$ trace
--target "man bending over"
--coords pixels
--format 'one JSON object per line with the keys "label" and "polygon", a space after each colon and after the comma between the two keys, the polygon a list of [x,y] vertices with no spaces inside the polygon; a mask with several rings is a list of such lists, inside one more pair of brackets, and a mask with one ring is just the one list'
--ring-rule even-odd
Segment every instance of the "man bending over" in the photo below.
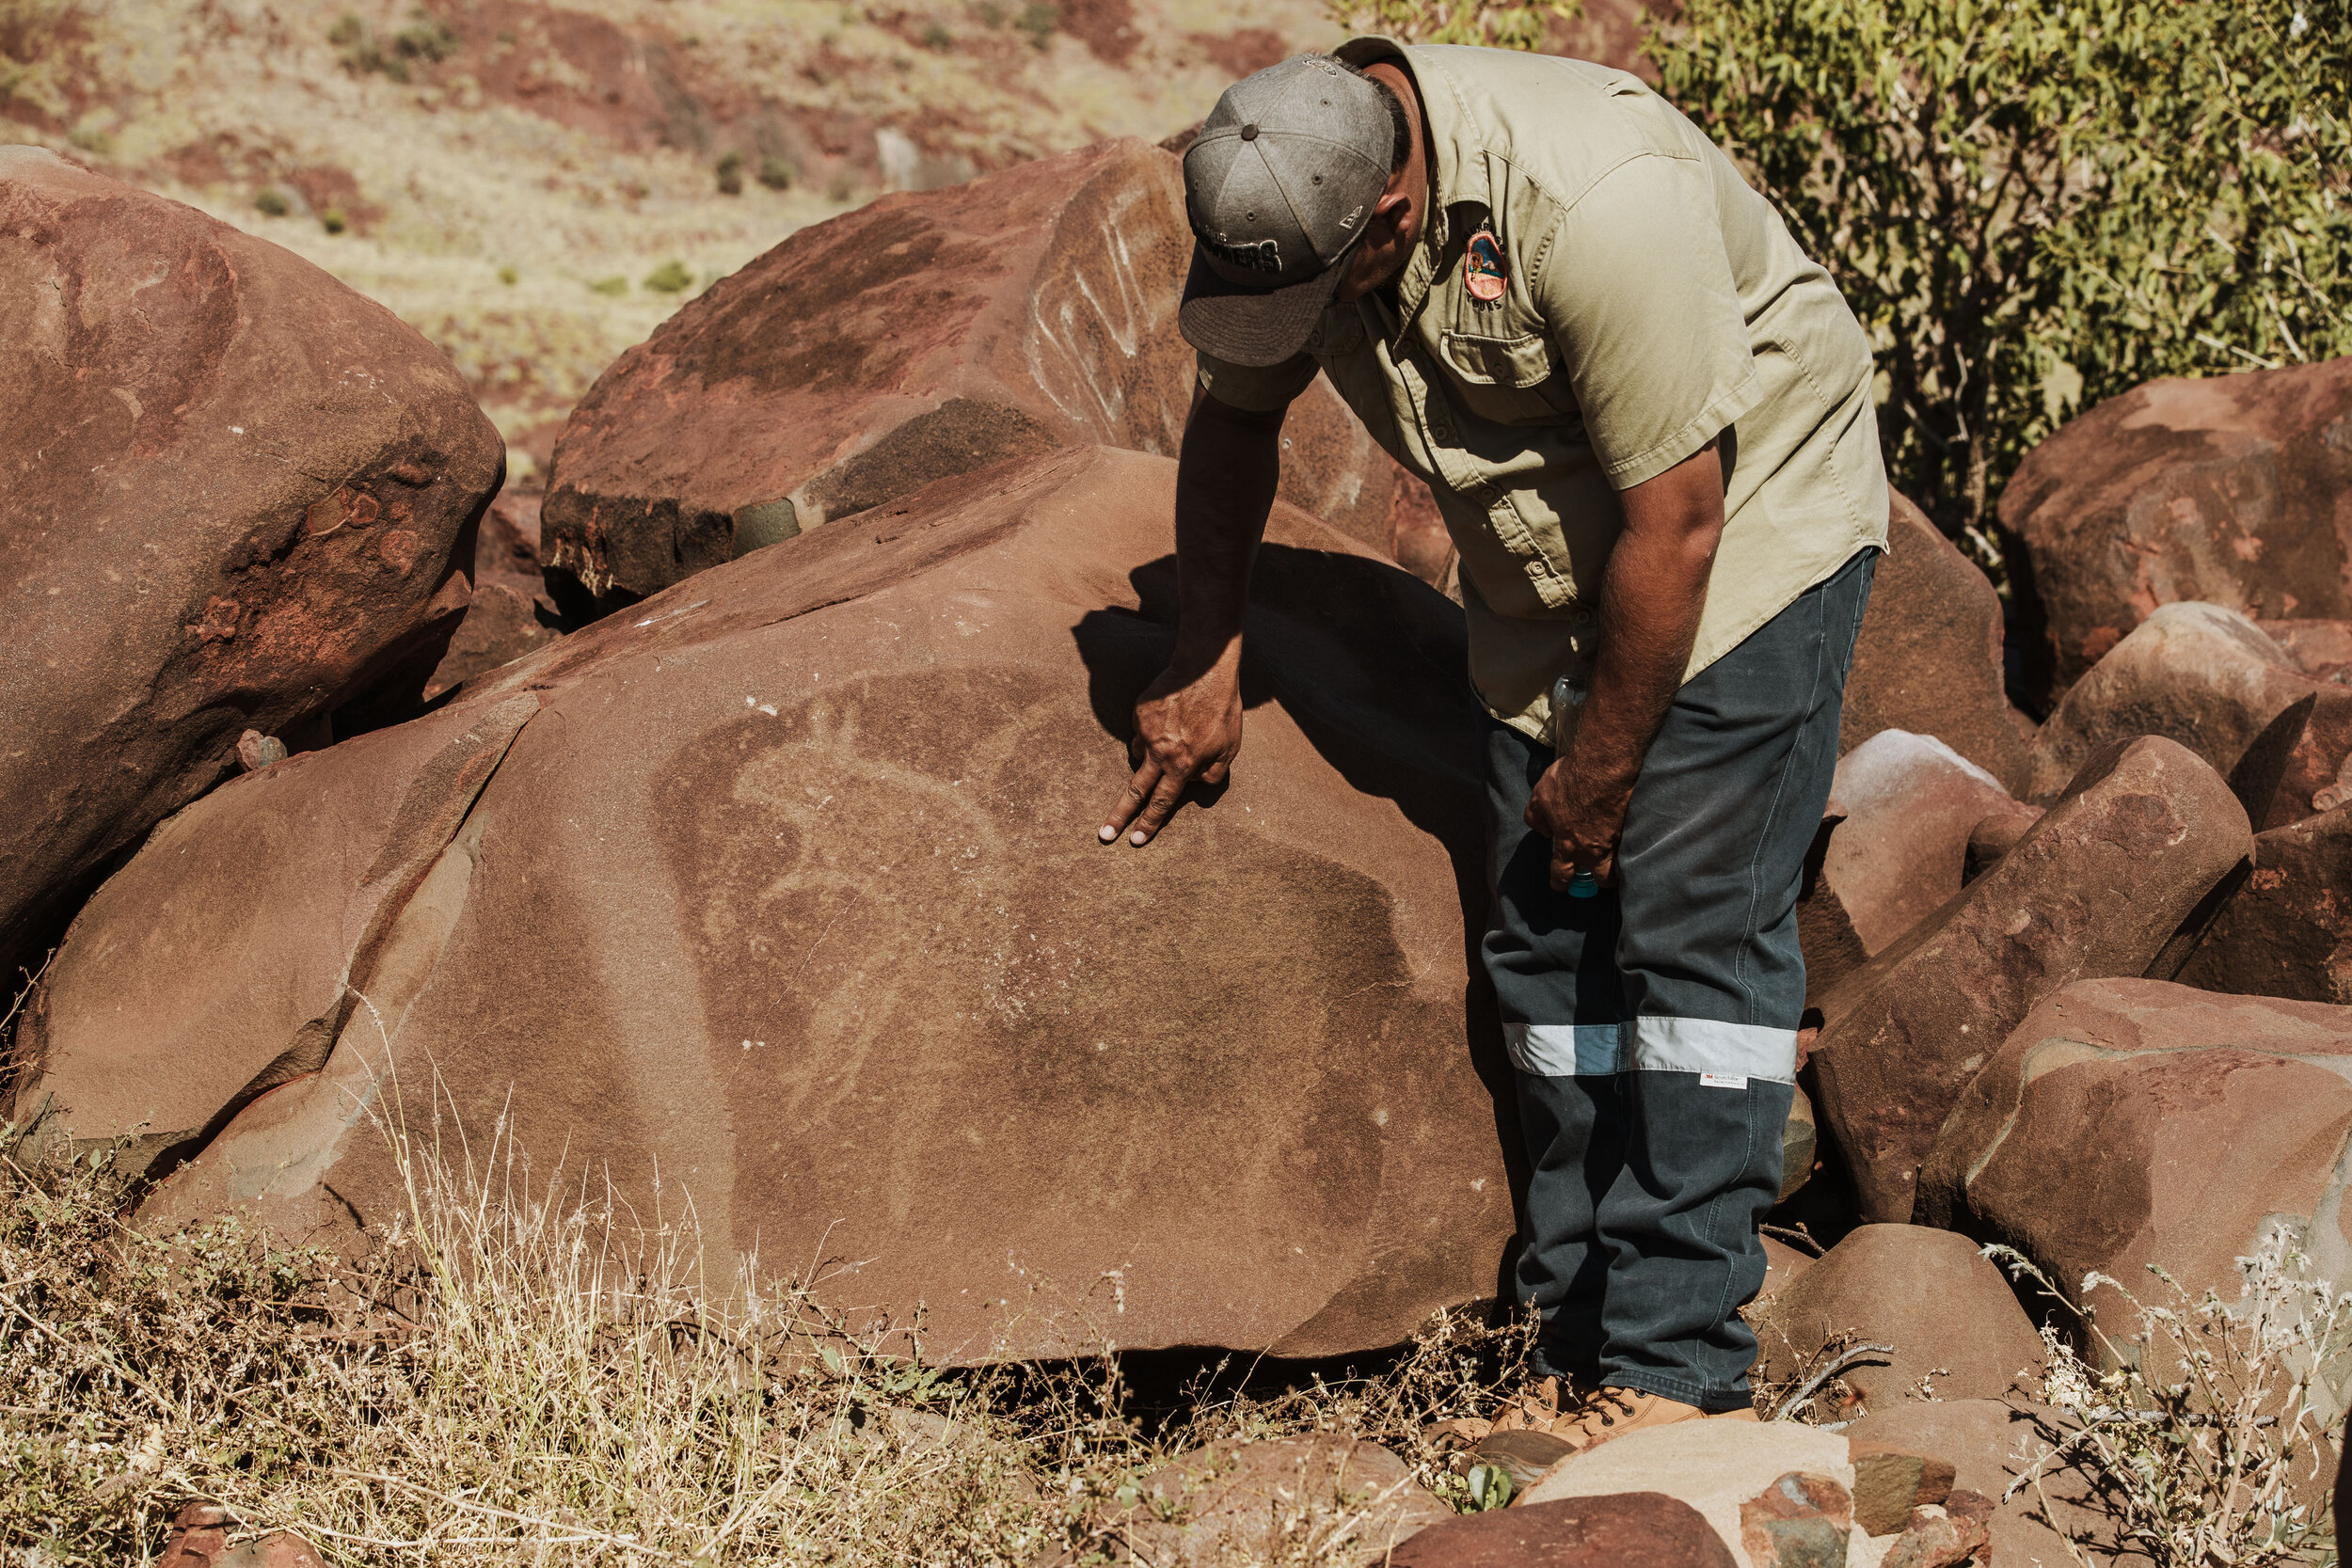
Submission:
{"label": "man bending over", "polygon": [[1756,1346],[1738,1314],[1766,1274],[1757,1227],[1778,1186],[1804,984],[1793,911],[1803,862],[1832,784],[1844,681],[1888,518],[1866,336],[1832,282],[1718,148],[1633,76],[1565,58],[1366,39],[1265,70],[1227,90],[1184,161],[1196,252],[1179,319],[1200,367],[1177,483],[1180,621],[1175,659],[1136,703],[1136,771],[1101,835],[1148,845],[1191,784],[1222,781],[1243,737],[1238,670],[1249,570],[1277,486],[1283,410],[1322,369],[1391,454],[1431,484],[1458,550],[1472,682],[1486,708],[1491,906],[1482,951],[1501,1007],[1532,1168],[1517,1287],[1543,1314],[1532,1382],[1496,1423],[1546,1428],[1580,1448],[1649,1424],[1753,1413],[1747,1377]]}

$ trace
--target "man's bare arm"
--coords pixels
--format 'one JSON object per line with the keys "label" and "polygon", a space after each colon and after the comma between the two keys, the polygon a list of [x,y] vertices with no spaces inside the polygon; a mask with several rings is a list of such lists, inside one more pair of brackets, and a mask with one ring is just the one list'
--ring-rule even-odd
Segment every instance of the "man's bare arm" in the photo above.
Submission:
{"label": "man's bare arm", "polygon": [[1692,646],[1724,520],[1724,480],[1715,441],[1699,452],[1621,495],[1625,524],[1605,565],[1599,606],[1598,652],[1586,702],[1569,748],[1549,768],[1531,796],[1526,825],[1551,840],[1550,881],[1563,890],[1576,870],[1590,870],[1606,881],[1613,873],[1613,855],[1641,764],[1679,688]]}
{"label": "man's bare arm", "polygon": [[1251,569],[1278,485],[1282,414],[1241,411],[1197,390],[1178,462],[1176,529],[1180,586],[1177,644],[1170,665],[1138,698],[1130,757],[1135,775],[1098,834],[1107,844],[1125,834],[1134,847],[1147,844],[1172,815],[1188,784],[1222,783],[1241,744],[1243,717],[1238,680],[1243,621]]}

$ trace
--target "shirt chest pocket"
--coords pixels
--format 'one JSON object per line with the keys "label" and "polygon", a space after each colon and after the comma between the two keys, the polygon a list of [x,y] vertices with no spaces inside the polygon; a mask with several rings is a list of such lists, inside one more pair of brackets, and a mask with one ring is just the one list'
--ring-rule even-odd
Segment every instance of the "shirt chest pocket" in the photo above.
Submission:
{"label": "shirt chest pocket", "polygon": [[1557,423],[1578,408],[1566,379],[1553,360],[1545,338],[1539,334],[1491,336],[1448,330],[1440,334],[1439,352],[1467,408],[1479,417],[1505,424]]}

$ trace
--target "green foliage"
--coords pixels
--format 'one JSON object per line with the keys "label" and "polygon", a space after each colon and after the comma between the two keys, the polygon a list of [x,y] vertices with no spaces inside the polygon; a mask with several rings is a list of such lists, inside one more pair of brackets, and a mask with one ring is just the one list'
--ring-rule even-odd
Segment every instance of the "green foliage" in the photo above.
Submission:
{"label": "green foliage", "polygon": [[1987,525],[1999,477],[2074,408],[2156,377],[2300,362],[2352,352],[2352,219],[2346,154],[2352,154],[2352,0],[1690,0],[1681,25],[1650,40],[1666,95],[1700,121],[1776,203],[1805,250],[1829,269],[1873,336],[1882,373],[1881,427],[1892,474],[1946,529],[1997,562]]}
{"label": "green foliage", "polygon": [[497,274],[499,280],[502,285],[513,286],[518,282],[520,275],[517,269],[510,265],[499,267]]}
{"label": "green foliage", "polygon": [[744,161],[740,151],[730,150],[721,156],[715,166],[716,187],[722,195],[739,196],[743,188],[742,169]]}
{"label": "green foliage", "polygon": [[789,162],[780,157],[771,155],[761,158],[756,177],[760,184],[771,190],[780,191],[789,189],[793,182],[794,171]]}
{"label": "green foliage", "polygon": [[944,53],[951,49],[954,40],[952,33],[943,23],[933,20],[925,25],[921,37],[922,46],[932,51]]}
{"label": "green foliage", "polygon": [[1326,0],[1327,10],[1339,24],[1351,32],[1377,34],[1410,43],[1449,44],[1499,47],[1529,51],[1538,49],[1552,20],[1571,21],[1581,14],[1582,0]]}
{"label": "green foliage", "polygon": [[692,285],[693,276],[681,261],[674,259],[659,267],[643,280],[643,287],[648,291],[660,293],[679,293]]}
{"label": "green foliage", "polygon": [[264,215],[272,217],[281,217],[287,215],[291,209],[290,204],[282,192],[274,187],[265,187],[255,195],[254,207]]}
{"label": "green foliage", "polygon": [[342,233],[347,227],[347,221],[344,214],[339,208],[329,208],[321,214],[321,224],[326,232],[331,235]]}
{"label": "green foliage", "polygon": [[403,85],[411,79],[411,63],[437,63],[455,54],[462,46],[462,39],[438,19],[421,7],[413,10],[410,24],[387,40],[379,40],[358,15],[347,12],[342,15],[326,34],[329,43],[337,47],[346,70],[356,74],[380,73]]}
{"label": "green foliage", "polygon": [[1014,17],[1012,23],[1014,28],[1027,36],[1036,49],[1044,50],[1059,25],[1060,17],[1058,8],[1049,0],[1030,0]]}
{"label": "green foliage", "polygon": [[587,285],[594,293],[604,295],[614,296],[626,294],[628,286],[626,278],[615,276],[592,281]]}

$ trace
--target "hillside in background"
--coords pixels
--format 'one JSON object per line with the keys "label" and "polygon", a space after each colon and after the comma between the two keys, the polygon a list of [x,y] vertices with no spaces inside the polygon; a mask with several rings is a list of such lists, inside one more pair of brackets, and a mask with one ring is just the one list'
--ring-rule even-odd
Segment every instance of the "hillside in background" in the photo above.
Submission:
{"label": "hillside in background", "polygon": [[[591,0],[565,8],[515,0],[139,0],[109,5],[0,0],[0,141],[36,142],[288,246],[390,308],[451,354],[523,463],[545,461],[554,426],[600,370],[692,293],[802,227],[893,190],[925,188],[1114,135],[1160,138],[1196,120],[1229,81],[1296,51],[1331,45],[1344,35],[1316,0]],[[1637,31],[1613,11],[1564,32],[1563,46],[1629,56]]]}

